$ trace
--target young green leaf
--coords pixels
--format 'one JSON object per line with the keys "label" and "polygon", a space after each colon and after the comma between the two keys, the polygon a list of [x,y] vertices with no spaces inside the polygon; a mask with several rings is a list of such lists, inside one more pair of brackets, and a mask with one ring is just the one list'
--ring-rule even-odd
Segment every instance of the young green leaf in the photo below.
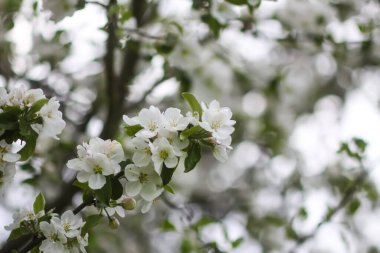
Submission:
{"label": "young green leaf", "polygon": [[45,208],[45,201],[44,197],[42,193],[39,193],[36,198],[33,205],[33,210],[35,214],[39,213],[39,212],[44,210]]}
{"label": "young green leaf", "polygon": [[125,131],[128,136],[133,136],[144,127],[140,126],[141,125],[134,125],[132,126],[125,126]]}
{"label": "young green leaf", "polygon": [[202,108],[200,104],[193,94],[187,92],[183,92],[182,95],[182,96],[187,102],[191,108],[193,112],[199,113],[198,114],[201,119],[202,115]]}
{"label": "young green leaf", "polygon": [[33,132],[30,133],[30,135],[26,136],[24,140],[25,140],[26,144],[25,145],[19,152],[19,153],[21,156],[21,161],[25,161],[26,160],[31,156],[33,155],[35,150],[37,138],[38,138],[38,134],[33,131]]}
{"label": "young green leaf", "polygon": [[17,228],[13,230],[12,230],[8,238],[8,240],[14,240],[24,235],[29,234],[28,230],[25,228],[23,228],[19,227],[21,228]]}
{"label": "young green leaf", "polygon": [[175,192],[173,188],[168,184],[165,184],[167,185],[163,185],[165,186],[163,187],[165,191],[166,191],[172,194],[175,194]]}
{"label": "young green leaf", "polygon": [[109,205],[109,202],[112,196],[112,183],[110,178],[108,176],[106,179],[106,183],[101,189],[97,190],[95,190],[96,199],[102,203]]}
{"label": "young green leaf", "polygon": [[182,140],[187,138],[192,139],[200,139],[204,138],[211,137],[211,134],[198,125],[197,125],[183,131],[180,136]]}
{"label": "young green leaf", "polygon": [[111,179],[112,189],[112,194],[111,198],[115,200],[119,199],[122,196],[123,192],[123,187],[119,180],[117,178],[113,178]]}
{"label": "young green leaf", "polygon": [[171,181],[173,175],[176,168],[169,168],[164,165],[166,164],[163,164],[163,169],[162,167],[161,175],[160,175],[162,179],[164,187],[165,186]]}
{"label": "young green leaf", "polygon": [[27,113],[27,117],[28,119],[32,119],[36,116],[35,114],[39,111],[40,111],[43,106],[48,103],[49,100],[45,98],[43,99],[41,99],[35,102]]}
{"label": "young green leaf", "polygon": [[88,185],[88,183],[82,183],[77,180],[75,180],[72,185],[77,187],[83,190],[91,190]]}
{"label": "young green leaf", "polygon": [[0,113],[0,129],[10,130],[15,129],[17,129],[18,125],[18,115],[10,112],[2,112],[4,113]]}
{"label": "young green leaf", "polygon": [[185,167],[185,173],[189,172],[194,169],[198,162],[200,161],[201,157],[201,147],[199,143],[197,142],[192,142],[189,147],[188,154],[188,155],[185,159],[185,163],[184,161]]}

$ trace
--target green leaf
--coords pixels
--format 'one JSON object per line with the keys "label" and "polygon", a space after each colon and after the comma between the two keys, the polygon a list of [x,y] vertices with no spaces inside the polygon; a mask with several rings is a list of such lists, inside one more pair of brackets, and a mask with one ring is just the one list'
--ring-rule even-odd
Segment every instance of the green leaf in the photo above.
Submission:
{"label": "green leaf", "polygon": [[115,200],[119,199],[122,196],[123,192],[123,187],[119,180],[117,178],[113,178],[111,179],[112,189],[112,194],[111,198]]}
{"label": "green leaf", "polygon": [[28,119],[32,119],[36,116],[35,114],[39,111],[40,111],[43,106],[48,103],[49,100],[46,98],[38,100],[34,103],[27,113],[27,117]]}
{"label": "green leaf", "polygon": [[195,230],[199,231],[199,230],[208,225],[215,223],[215,220],[213,218],[209,217],[202,217],[199,221],[192,226]]}
{"label": "green leaf", "polygon": [[187,102],[191,108],[193,112],[199,113],[198,114],[201,119],[202,115],[202,108],[200,104],[193,94],[187,92],[183,92],[182,95],[182,96]]}
{"label": "green leaf", "polygon": [[29,234],[28,230],[24,228],[19,227],[21,228],[17,228],[13,230],[12,230],[8,238],[8,240],[14,240],[24,235],[25,235]]}
{"label": "green leaf", "polygon": [[39,247],[40,244],[39,244],[33,248],[30,252],[31,253],[39,253],[40,252]]}
{"label": "green leaf", "polygon": [[14,113],[10,112],[4,112],[0,113],[0,129],[10,130],[19,128],[18,127],[18,115]]}
{"label": "green leaf", "polygon": [[173,223],[170,222],[170,220],[166,219],[161,226],[161,229],[166,232],[172,231],[176,231],[176,228]]}
{"label": "green leaf", "polygon": [[225,0],[228,2],[235,5],[246,5],[247,4],[247,0]]}
{"label": "green leaf", "polygon": [[143,129],[143,127],[139,125],[127,126],[129,125],[125,126],[125,131],[128,136],[133,136],[139,131],[142,129]]}
{"label": "green leaf", "polygon": [[83,194],[82,198],[83,202],[87,203],[91,202],[94,198],[94,195],[92,190],[85,190],[83,193]]}
{"label": "green leaf", "polygon": [[188,156],[186,157],[184,162],[185,166],[185,173],[189,172],[194,169],[198,162],[200,161],[201,157],[201,147],[199,143],[197,142],[192,142],[189,147],[188,154]]}
{"label": "green leaf", "polygon": [[347,210],[346,210],[349,215],[353,215],[357,212],[361,205],[361,202],[357,199],[353,199],[349,204],[347,207]]}
{"label": "green leaf", "polygon": [[33,205],[33,210],[35,214],[38,214],[39,212],[44,210],[45,208],[45,201],[44,197],[42,193],[39,193],[36,198]]}
{"label": "green leaf", "polygon": [[18,152],[21,156],[21,161],[25,161],[26,160],[31,156],[33,155],[35,150],[38,134],[33,131],[31,134],[24,138],[26,143],[24,147]]}
{"label": "green leaf", "polygon": [[165,184],[167,185],[163,185],[165,186],[163,187],[165,191],[166,191],[172,194],[175,194],[175,192],[173,188],[168,184]]}
{"label": "green leaf", "polygon": [[198,125],[197,125],[183,131],[180,136],[182,140],[187,138],[192,139],[200,139],[204,138],[211,137],[211,134]]}
{"label": "green leaf", "polygon": [[102,203],[108,206],[111,198],[112,196],[112,183],[110,177],[106,177],[106,183],[101,189],[97,190],[95,190],[96,199]]}
{"label": "green leaf", "polygon": [[264,220],[268,223],[274,226],[275,226],[279,227],[285,225],[286,223],[286,221],[281,217],[276,215],[270,214],[268,214],[268,215],[264,217]]}
{"label": "green leaf", "polygon": [[91,215],[87,217],[86,218],[86,222],[84,226],[82,227],[81,234],[83,236],[92,228],[99,224],[104,217],[101,215],[97,214],[95,215]]}
{"label": "green leaf", "polygon": [[359,138],[353,138],[353,140],[354,142],[361,152],[364,152],[366,150],[367,144],[365,141]]}
{"label": "green leaf", "polygon": [[241,237],[233,241],[232,240],[232,244],[231,242],[233,248],[236,248],[240,246],[240,245],[244,240],[245,239]]}
{"label": "green leaf", "polygon": [[303,207],[299,209],[298,214],[299,217],[304,220],[307,219],[308,216],[308,212],[306,208],[304,207]]}
{"label": "green leaf", "polygon": [[75,180],[72,185],[77,187],[85,191],[87,190],[91,190],[88,185],[88,183],[84,183],[80,182],[77,180]]}
{"label": "green leaf", "polygon": [[169,168],[164,165],[166,164],[163,164],[163,167],[160,175],[162,179],[164,187],[165,186],[171,181],[173,175],[176,168]]}

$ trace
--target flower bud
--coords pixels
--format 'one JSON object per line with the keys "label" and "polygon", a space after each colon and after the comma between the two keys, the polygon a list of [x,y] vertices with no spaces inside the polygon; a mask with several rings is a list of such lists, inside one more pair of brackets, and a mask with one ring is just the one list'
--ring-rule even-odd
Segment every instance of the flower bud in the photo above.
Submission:
{"label": "flower bud", "polygon": [[110,228],[115,230],[119,228],[118,227],[120,226],[120,224],[117,218],[113,217],[109,220],[109,226]]}
{"label": "flower bud", "polygon": [[136,205],[136,200],[133,198],[128,197],[124,199],[123,199],[121,203],[123,208],[126,210],[131,210],[135,209]]}

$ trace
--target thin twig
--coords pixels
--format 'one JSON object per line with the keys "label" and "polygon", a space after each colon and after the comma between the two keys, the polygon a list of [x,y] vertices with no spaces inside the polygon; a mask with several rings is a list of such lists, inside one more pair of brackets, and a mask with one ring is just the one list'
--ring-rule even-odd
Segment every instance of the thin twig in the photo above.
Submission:
{"label": "thin twig", "polygon": [[93,4],[98,5],[104,8],[107,8],[107,5],[104,4],[96,1],[85,1],[86,4]]}
{"label": "thin twig", "polygon": [[150,39],[156,40],[160,40],[164,42],[166,42],[166,36],[164,36],[152,35],[145,32],[140,29],[125,28],[126,31],[128,32],[137,34],[139,36],[144,37]]}

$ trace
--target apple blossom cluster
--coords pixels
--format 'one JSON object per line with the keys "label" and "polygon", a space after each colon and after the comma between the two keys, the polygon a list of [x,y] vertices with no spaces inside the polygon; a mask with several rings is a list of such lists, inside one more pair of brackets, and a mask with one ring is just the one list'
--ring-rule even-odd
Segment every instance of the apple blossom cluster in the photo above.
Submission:
{"label": "apple blossom cluster", "polygon": [[106,183],[106,176],[114,175],[118,174],[121,170],[119,163],[124,160],[124,152],[121,144],[116,141],[104,140],[97,138],[92,138],[89,142],[77,147],[78,158],[69,160],[67,164],[68,168],[78,171],[77,178],[80,183],[88,183],[89,187],[94,190],[102,188]]}
{"label": "apple blossom cluster", "polygon": [[46,239],[42,241],[39,250],[44,253],[78,253],[80,252],[85,253],[86,251],[85,247],[88,245],[88,233],[83,234],[81,230],[84,224],[82,218],[76,215],[70,210],[63,213],[59,219],[58,216],[53,216],[49,222],[43,220],[39,225],[40,231]]}
{"label": "apple blossom cluster", "polygon": [[231,135],[234,130],[231,110],[227,107],[221,107],[218,102],[214,100],[208,106],[204,103],[199,104],[191,94],[190,100],[192,104],[196,103],[196,109],[183,115],[179,108],[169,108],[162,112],[155,105],[143,109],[134,117],[122,116],[125,123],[125,132],[128,136],[127,145],[132,148],[131,160],[125,161],[123,149],[119,142],[92,137],[89,142],[77,147],[78,157],[68,161],[67,167],[78,172],[77,177],[78,182],[86,185],[80,188],[92,190],[97,194],[101,191],[110,191],[116,196],[104,198],[102,194],[100,206],[106,212],[108,216],[116,213],[123,217],[125,212],[121,207],[123,199],[130,198],[136,201],[143,214],[149,211],[153,202],[164,192],[166,185],[170,182],[174,172],[178,166],[185,167],[185,172],[191,171],[201,158],[201,145],[211,147],[216,158],[221,161],[225,161],[231,148]]}
{"label": "apple blossom cluster", "polygon": [[[25,234],[38,232],[44,239],[39,247],[40,252],[47,253],[73,253],[86,252],[85,248],[88,244],[88,232],[83,233],[82,228],[84,225],[82,218],[76,215],[70,210],[62,214],[60,218],[57,213],[45,213],[43,209],[35,213],[34,211],[24,210],[15,213],[13,216],[14,222],[8,226],[5,226],[5,229],[11,231],[15,234]],[[50,218],[49,222],[45,221]]]}
{"label": "apple blossom cluster", "polygon": [[[47,99],[41,89],[31,89],[27,90],[23,85],[22,87],[11,89],[9,93],[4,88],[0,87],[0,192],[3,192],[12,180],[15,173],[15,162],[21,160],[25,160],[33,154],[36,143],[38,137],[49,137],[57,139],[57,135],[61,133],[65,126],[65,122],[62,118],[62,113],[58,110],[60,105],[56,98]],[[12,152],[12,143],[21,140],[24,144],[23,148],[18,153]]]}

